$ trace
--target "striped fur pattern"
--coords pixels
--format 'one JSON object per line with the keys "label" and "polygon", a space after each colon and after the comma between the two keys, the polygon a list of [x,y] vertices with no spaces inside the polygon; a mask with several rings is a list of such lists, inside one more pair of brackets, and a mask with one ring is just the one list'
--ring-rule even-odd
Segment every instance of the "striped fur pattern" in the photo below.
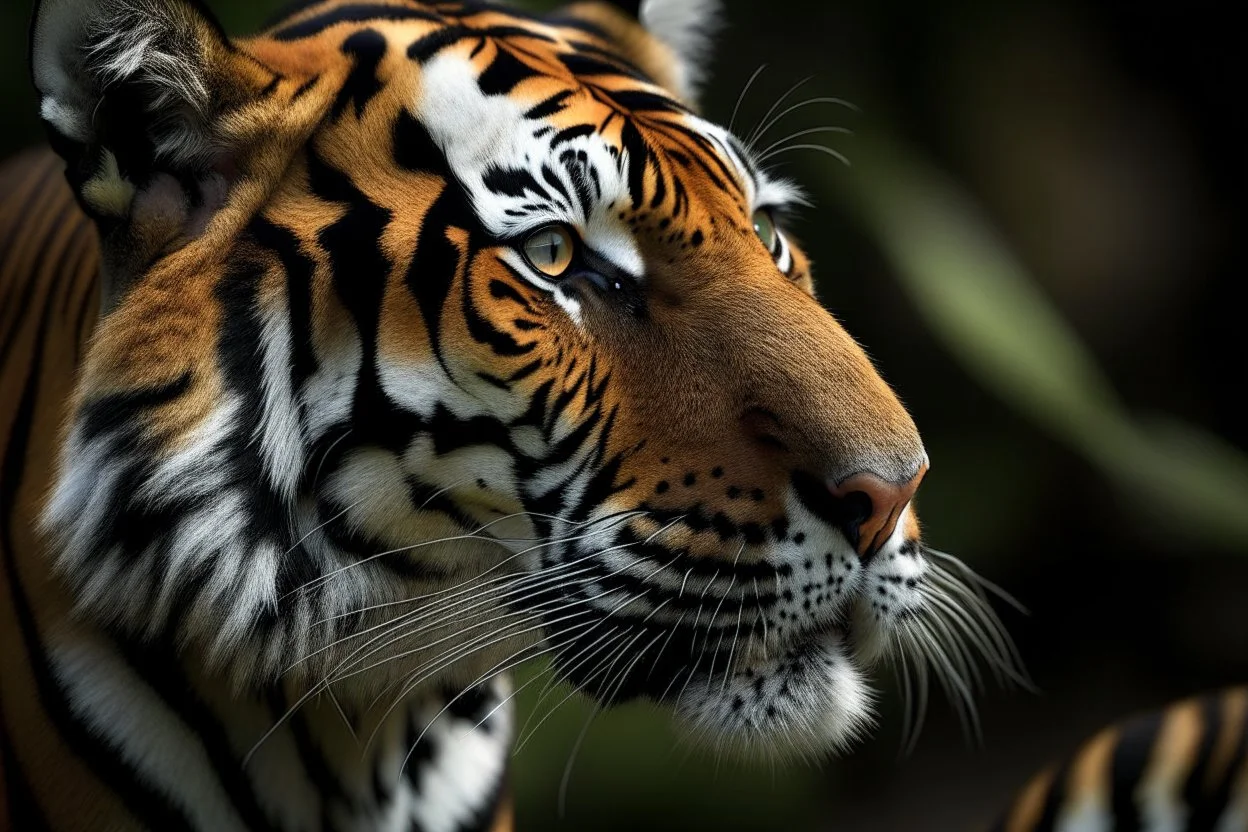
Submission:
{"label": "striped fur pattern", "polygon": [[[1015,653],[969,569],[923,545],[911,498],[929,463],[913,421],[855,341],[813,298],[808,259],[776,219],[801,203],[797,189],[757,165],[751,149],[695,109],[711,4],[647,0],[632,14],[607,3],[577,3],[546,17],[477,2],[314,0],[296,7],[257,37],[231,40],[193,0],[41,0],[33,29],[31,69],[54,150],[65,160],[69,191],[54,184],[46,156],[12,167],[2,276],[5,403],[4,555],[19,639],[5,641],[5,772],[33,816],[68,829],[74,815],[156,828],[485,828],[497,815],[510,739],[508,670],[547,654],[558,676],[605,704],[640,695],[673,706],[690,732],[711,743],[779,757],[840,749],[871,724],[871,668],[882,656],[902,656],[924,701],[929,668],[966,710],[976,662],[1017,677]],[[76,805],[54,799],[59,769],[71,770]]]}
{"label": "striped fur pattern", "polygon": [[1178,702],[1104,729],[1065,760],[1036,776],[1020,793],[1006,814],[993,828],[1003,832],[1243,832],[1248,829],[1248,688],[1238,687]]}
{"label": "striped fur pattern", "polygon": [[[322,697],[281,721],[302,692],[283,686],[244,694],[203,672],[202,663],[162,639],[139,643],[68,619],[69,597],[49,574],[35,529],[71,387],[100,305],[96,235],[65,185],[61,160],[46,152],[19,157],[0,168],[0,191],[9,196],[0,206],[0,428],[8,440],[0,457],[0,767],[0,829],[345,829],[510,830],[504,779],[511,730],[505,678],[461,692],[459,687],[412,698],[384,718],[351,709],[333,697]],[[258,739],[275,724],[280,725],[243,765]],[[374,739],[364,754],[363,738]]]}

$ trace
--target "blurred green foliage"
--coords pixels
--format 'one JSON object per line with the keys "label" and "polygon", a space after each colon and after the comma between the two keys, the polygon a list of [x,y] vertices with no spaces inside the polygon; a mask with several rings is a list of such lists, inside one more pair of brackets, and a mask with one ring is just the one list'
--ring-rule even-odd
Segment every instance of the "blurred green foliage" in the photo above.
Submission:
{"label": "blurred green foliage", "polygon": [[949,179],[938,174],[917,155],[879,134],[860,143],[855,176],[837,176],[835,184],[852,203],[894,265],[907,293],[933,331],[979,381],[1040,426],[1081,453],[1132,498],[1138,498],[1167,515],[1168,521],[1196,545],[1213,544],[1248,555],[1248,456],[1204,430],[1172,418],[1133,419],[1093,357],[971,201]]}

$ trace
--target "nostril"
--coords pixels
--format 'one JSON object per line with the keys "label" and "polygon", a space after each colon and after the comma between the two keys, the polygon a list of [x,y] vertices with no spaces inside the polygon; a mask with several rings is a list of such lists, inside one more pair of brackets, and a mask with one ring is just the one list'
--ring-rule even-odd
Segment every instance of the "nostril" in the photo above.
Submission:
{"label": "nostril", "polygon": [[925,473],[927,466],[923,465],[914,477],[903,483],[890,482],[874,474],[863,472],[853,475],[828,488],[831,494],[841,505],[841,526],[864,562],[880,549],[893,533],[904,509],[908,505]]}
{"label": "nostril", "polygon": [[873,503],[870,495],[863,491],[854,491],[846,494],[842,498],[841,524],[855,549],[859,548],[860,529],[870,518],[873,512]]}

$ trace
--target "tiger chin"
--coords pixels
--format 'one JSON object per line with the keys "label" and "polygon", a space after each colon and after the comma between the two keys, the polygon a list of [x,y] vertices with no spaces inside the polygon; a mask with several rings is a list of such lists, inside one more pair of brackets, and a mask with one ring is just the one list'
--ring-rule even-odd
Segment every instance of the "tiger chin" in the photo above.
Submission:
{"label": "tiger chin", "polygon": [[[890,656],[926,697],[928,667],[966,709],[977,663],[1016,676],[1016,657],[976,578],[958,562],[923,546],[912,500],[930,462],[912,419],[853,338],[815,299],[809,261],[781,219],[804,204],[799,189],[768,171],[755,148],[700,115],[695,103],[717,9],[711,1],[578,2],[548,16],[480,3],[311,0],[249,38],[231,39],[191,0],[41,0],[32,31],[32,72],[44,120],[78,208],[35,167],[10,170],[11,224],[45,245],[4,255],[5,280],[100,300],[80,327],[45,312],[43,390],[66,425],[11,434],[5,459],[59,460],[25,568],[54,572],[74,614],[49,619],[47,691],[88,739],[101,735],[147,779],[183,797],[160,764],[174,735],[210,762],[201,777],[247,793],[263,817],[293,811],[270,788],[293,770],[320,776],[313,799],[342,827],[405,806],[438,828],[496,805],[509,742],[510,670],[545,655],[559,676],[605,704],[642,696],[671,706],[694,737],[754,755],[811,756],[842,749],[872,726],[871,669]],[[133,707],[89,695],[120,678],[143,696],[170,697],[159,736],[117,728]],[[44,215],[94,229],[95,245],[57,261],[58,229],[38,225]],[[357,795],[350,782],[402,782],[414,756],[455,788],[443,794],[423,780]],[[207,797],[174,805],[200,827],[221,807]],[[155,680],[148,655],[163,655],[184,681]],[[227,740],[188,719],[203,704]],[[376,769],[362,775],[342,723]],[[16,519],[34,529],[36,509],[23,502]],[[338,749],[313,766],[307,746]]]}

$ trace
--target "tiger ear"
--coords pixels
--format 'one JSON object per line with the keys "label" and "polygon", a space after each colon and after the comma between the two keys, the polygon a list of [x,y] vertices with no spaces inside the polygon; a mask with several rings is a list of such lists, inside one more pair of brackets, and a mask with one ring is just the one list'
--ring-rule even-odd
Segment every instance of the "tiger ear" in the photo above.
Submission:
{"label": "tiger ear", "polygon": [[605,0],[605,4],[622,12],[638,23],[656,40],[667,54],[657,56],[652,49],[623,33],[617,33],[616,41],[641,68],[682,99],[694,104],[708,73],[714,35],[721,25],[720,0]]}
{"label": "tiger ear", "polygon": [[251,99],[275,76],[233,48],[214,18],[194,0],[39,0],[31,30],[30,70],[40,98],[41,115],[54,148],[67,161],[67,176],[85,211],[97,221],[104,243],[107,298],[121,273],[180,238],[193,237],[222,202],[235,161],[222,128],[230,111]]}

